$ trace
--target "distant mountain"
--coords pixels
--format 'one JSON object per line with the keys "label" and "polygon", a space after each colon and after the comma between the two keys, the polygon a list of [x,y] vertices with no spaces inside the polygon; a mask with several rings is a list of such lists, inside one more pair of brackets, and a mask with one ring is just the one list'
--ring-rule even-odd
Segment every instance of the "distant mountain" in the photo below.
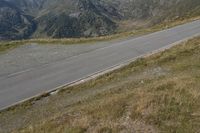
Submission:
{"label": "distant mountain", "polygon": [[0,39],[11,39],[34,38],[51,37],[55,38],[68,37],[84,37],[105,35],[115,33],[117,28],[121,21],[128,20],[136,21],[139,20],[147,20],[153,23],[158,23],[164,20],[193,15],[200,15],[200,0],[0,0]]}
{"label": "distant mountain", "polygon": [[21,39],[29,37],[35,30],[36,29],[36,25],[34,21],[32,16],[29,16],[25,14],[18,8],[13,4],[5,1],[0,0],[0,39]]}
{"label": "distant mountain", "polygon": [[103,7],[97,6],[92,2],[89,0],[47,0],[37,17],[36,20],[38,23],[38,30],[35,32],[33,36],[40,37],[44,37],[48,36],[55,37],[70,37],[91,36],[96,36],[103,35],[111,33],[113,33],[116,26],[112,19],[105,15],[103,15],[108,13],[104,11]]}

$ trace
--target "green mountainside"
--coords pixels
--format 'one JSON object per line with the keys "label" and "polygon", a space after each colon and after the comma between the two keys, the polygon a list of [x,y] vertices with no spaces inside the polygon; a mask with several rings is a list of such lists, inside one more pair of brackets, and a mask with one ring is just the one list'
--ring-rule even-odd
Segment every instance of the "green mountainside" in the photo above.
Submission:
{"label": "green mountainside", "polygon": [[140,20],[141,21],[147,21],[151,24],[156,24],[166,20],[174,19],[184,17],[198,16],[200,13],[200,0],[0,0],[0,39],[11,39],[34,38],[41,38],[50,37],[54,38],[73,37],[85,37],[106,35],[116,33],[119,26],[121,22],[128,20],[132,21],[132,22]]}

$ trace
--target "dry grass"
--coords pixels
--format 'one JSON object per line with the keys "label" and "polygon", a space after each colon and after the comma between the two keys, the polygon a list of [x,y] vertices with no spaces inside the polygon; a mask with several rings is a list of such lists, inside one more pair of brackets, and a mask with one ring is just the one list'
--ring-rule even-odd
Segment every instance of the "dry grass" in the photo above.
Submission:
{"label": "dry grass", "polygon": [[200,76],[200,38],[195,38],[172,48],[164,52],[153,55],[149,57],[138,60],[125,67],[82,84],[71,87],[65,88],[57,94],[35,100],[30,101],[25,104],[20,105],[0,113],[0,132],[33,133],[56,133],[54,132],[81,133],[87,132],[96,133],[126,133],[130,132],[143,133],[154,133],[158,132],[171,133],[195,133],[200,132]]}

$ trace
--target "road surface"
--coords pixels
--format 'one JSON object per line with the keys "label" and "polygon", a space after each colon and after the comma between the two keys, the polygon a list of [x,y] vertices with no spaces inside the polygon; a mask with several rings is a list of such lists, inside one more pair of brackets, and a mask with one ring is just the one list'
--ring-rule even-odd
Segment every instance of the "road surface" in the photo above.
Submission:
{"label": "road surface", "polygon": [[105,70],[113,66],[129,60],[151,52],[167,46],[169,45],[194,36],[200,35],[200,20],[195,21],[169,29],[136,38],[130,39],[120,42],[116,42],[114,44],[100,48],[90,52],[68,58],[64,60],[57,62],[53,62],[49,64],[40,66],[40,67],[28,69],[20,72],[2,76],[0,78],[0,109],[7,107],[25,99],[29,98],[44,92],[49,91],[60,86],[65,85],[72,82],[77,80],[88,76],[99,71]]}

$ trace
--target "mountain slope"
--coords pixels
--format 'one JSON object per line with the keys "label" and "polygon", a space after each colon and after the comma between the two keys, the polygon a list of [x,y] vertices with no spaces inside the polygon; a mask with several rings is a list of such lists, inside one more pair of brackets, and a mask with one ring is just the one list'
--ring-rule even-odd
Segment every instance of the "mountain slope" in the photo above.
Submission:
{"label": "mountain slope", "polygon": [[34,33],[35,27],[35,23],[32,18],[31,16],[26,15],[19,9],[12,4],[5,1],[0,1],[0,39],[8,39],[6,38],[13,39],[18,39],[27,38],[33,31]]}
{"label": "mountain slope", "polygon": [[[114,29],[116,29],[116,25],[108,16],[104,15],[105,14],[103,7],[99,7],[97,8],[95,4],[89,0],[72,0],[74,1],[68,0],[42,0],[38,1],[34,0],[8,0],[7,2],[11,3],[17,7],[19,9],[27,14],[32,16],[37,24],[37,29],[34,33],[33,31],[31,37],[54,37],[58,38],[63,37],[69,37],[92,36],[96,36],[109,34],[114,32]],[[9,38],[7,39],[13,39],[11,38],[7,37]]]}
{"label": "mountain slope", "polygon": [[[148,21],[148,24],[156,24],[168,20],[186,17],[196,16],[200,15],[200,1],[198,0],[133,0],[7,0],[5,1],[1,0],[4,4],[1,4],[0,9],[1,10],[0,14],[1,16],[0,21],[1,29],[1,39],[7,39],[34,38],[51,37],[55,38],[68,37],[83,37],[106,35],[111,34],[117,32],[117,27],[119,27],[123,21],[130,20],[131,22],[138,21]],[[15,16],[18,16],[16,20],[21,20],[20,25],[23,25],[17,27],[17,32],[26,30],[25,34],[21,32],[17,34],[9,28],[15,29],[17,23],[7,16],[1,14],[8,14],[13,15],[13,12],[16,12]],[[10,10],[5,10],[5,2],[7,4],[7,8]],[[5,21],[13,22],[7,25]],[[8,28],[10,32],[6,33]],[[9,5],[16,5],[14,6],[8,6]]]}
{"label": "mountain slope", "polygon": [[[70,37],[91,36],[95,36],[108,34],[113,32],[116,26],[114,22],[109,18],[102,13],[91,1],[87,0],[64,0],[66,1],[57,0],[58,2],[56,3],[61,3],[63,6],[58,7],[57,5],[48,5],[52,8],[48,9],[44,9],[42,12],[38,18],[36,19],[38,23],[38,28],[39,30],[37,31],[35,36],[41,37],[40,36],[62,37]],[[55,10],[49,10],[53,8]],[[66,4],[68,8],[65,7]],[[46,13],[42,14],[44,11]]]}
{"label": "mountain slope", "polygon": [[200,5],[200,1],[198,0],[99,0],[105,5],[112,5],[116,8],[118,12],[123,15],[124,19],[160,19],[162,20],[167,18],[170,19],[174,17],[181,17],[195,12],[195,15],[200,14],[200,9],[199,11]]}

